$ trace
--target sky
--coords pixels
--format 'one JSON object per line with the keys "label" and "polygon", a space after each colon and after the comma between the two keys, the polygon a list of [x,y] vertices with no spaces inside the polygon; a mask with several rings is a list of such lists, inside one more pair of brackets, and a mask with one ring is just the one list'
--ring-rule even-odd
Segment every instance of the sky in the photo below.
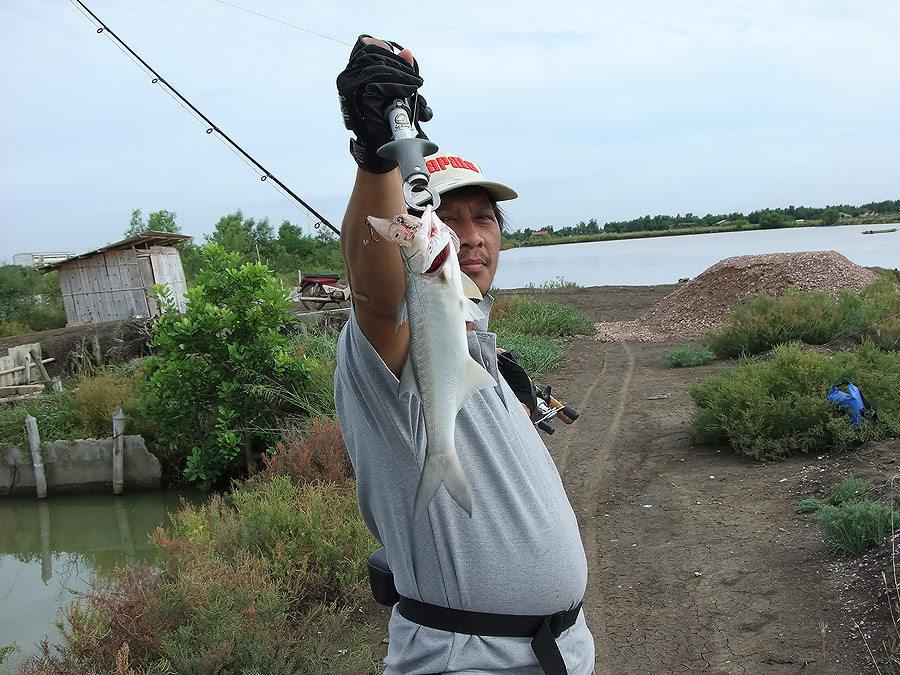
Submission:
{"label": "sky", "polygon": [[[542,2],[520,0],[389,3],[257,0],[83,0],[89,9],[219,128],[338,228],[357,170],[347,150],[349,134],[341,122],[334,82],[360,32],[394,40],[413,50],[426,83],[421,90],[435,112],[425,131],[442,150],[477,163],[488,177],[514,186],[521,196],[506,208],[513,229],[568,226],[594,218],[600,223],[660,214],[714,214],[793,206],[856,205],[900,197],[900,3],[890,0],[601,0]],[[0,264],[21,252],[85,252],[123,238],[134,209],[175,212],[181,230],[201,244],[220,218],[236,211],[278,227],[286,219],[312,233],[317,219],[276,190],[143,71],[70,0],[6,0],[0,12]]]}

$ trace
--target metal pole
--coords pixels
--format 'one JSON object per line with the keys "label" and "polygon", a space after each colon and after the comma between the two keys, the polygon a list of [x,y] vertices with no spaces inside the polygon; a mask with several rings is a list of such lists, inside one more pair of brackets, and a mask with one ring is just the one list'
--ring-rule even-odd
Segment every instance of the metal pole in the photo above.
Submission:
{"label": "metal pole", "polygon": [[123,493],[124,489],[124,415],[120,405],[114,410],[113,421],[113,490],[115,495],[119,495]]}
{"label": "metal pole", "polygon": [[37,496],[40,500],[46,498],[47,494],[47,487],[43,461],[42,460],[40,448],[40,439],[36,419],[30,414],[26,416],[25,421],[34,471]]}

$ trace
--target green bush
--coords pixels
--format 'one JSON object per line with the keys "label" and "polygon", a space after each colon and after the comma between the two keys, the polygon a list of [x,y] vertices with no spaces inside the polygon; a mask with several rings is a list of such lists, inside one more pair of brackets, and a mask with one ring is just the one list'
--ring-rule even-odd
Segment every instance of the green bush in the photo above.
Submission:
{"label": "green bush", "polygon": [[263,264],[239,263],[238,253],[227,253],[220,245],[210,244],[201,249],[206,266],[197,274],[195,286],[186,292],[186,312],[179,314],[163,288],[157,288],[164,312],[154,325],[155,334],[150,344],[158,352],[148,361],[147,379],[160,444],[188,454],[186,476],[209,488],[228,477],[248,454],[271,445],[277,437],[273,431],[280,413],[307,414],[297,404],[309,382],[310,361],[298,359],[285,330],[291,319],[287,313],[286,292]]}
{"label": "green bush", "polygon": [[[696,442],[708,444],[728,443],[740,454],[759,460],[778,458],[791,454],[851,448],[863,443],[900,434],[900,354],[884,352],[870,343],[865,343],[857,349],[843,351],[831,357],[814,351],[805,351],[797,344],[777,346],[772,359],[761,361],[745,358],[737,366],[694,385],[690,391],[695,404],[690,433]],[[830,386],[849,379],[858,385],[869,402],[878,412],[878,421],[850,427],[844,409],[826,399]]]}
{"label": "green bush", "polygon": [[860,293],[843,289],[836,298],[822,292],[803,292],[792,286],[778,297],[763,294],[748,298],[742,306],[729,315],[725,326],[706,332],[702,343],[722,359],[761,353],[785,342],[796,341],[820,345],[846,337],[869,338],[881,347],[895,349],[900,335],[900,320],[894,318],[900,311],[900,292],[892,274],[883,272],[877,280]]}
{"label": "green bush", "polygon": [[681,367],[693,367],[705,364],[715,359],[715,354],[705,347],[693,348],[689,346],[683,346],[679,348],[671,351],[666,354],[666,359],[668,367],[672,368]]}
{"label": "green bush", "polygon": [[890,505],[880,501],[848,501],[839,506],[823,505],[816,513],[816,518],[822,527],[826,538],[831,544],[833,549],[842,553],[859,554],[869,548],[879,545],[884,541],[885,535],[891,531],[892,523],[900,524],[900,511],[892,511]]}

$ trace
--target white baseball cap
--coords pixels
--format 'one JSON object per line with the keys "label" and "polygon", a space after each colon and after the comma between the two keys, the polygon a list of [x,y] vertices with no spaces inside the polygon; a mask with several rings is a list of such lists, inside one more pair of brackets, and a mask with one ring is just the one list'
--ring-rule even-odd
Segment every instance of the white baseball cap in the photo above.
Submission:
{"label": "white baseball cap", "polygon": [[503,201],[517,198],[517,192],[508,186],[498,182],[486,180],[478,166],[471,162],[460,157],[438,152],[425,158],[426,166],[430,174],[429,183],[440,195],[458,188],[473,186],[482,186],[495,201]]}

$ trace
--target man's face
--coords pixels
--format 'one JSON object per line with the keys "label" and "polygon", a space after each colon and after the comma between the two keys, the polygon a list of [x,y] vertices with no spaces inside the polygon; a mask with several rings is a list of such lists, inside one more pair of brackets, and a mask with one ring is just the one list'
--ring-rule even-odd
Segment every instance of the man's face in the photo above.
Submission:
{"label": "man's face", "polygon": [[472,279],[483,294],[488,292],[496,272],[501,240],[501,229],[487,192],[482,188],[473,186],[450,191],[441,195],[441,203],[437,211],[438,217],[456,233],[460,241],[459,260],[461,271]]}

